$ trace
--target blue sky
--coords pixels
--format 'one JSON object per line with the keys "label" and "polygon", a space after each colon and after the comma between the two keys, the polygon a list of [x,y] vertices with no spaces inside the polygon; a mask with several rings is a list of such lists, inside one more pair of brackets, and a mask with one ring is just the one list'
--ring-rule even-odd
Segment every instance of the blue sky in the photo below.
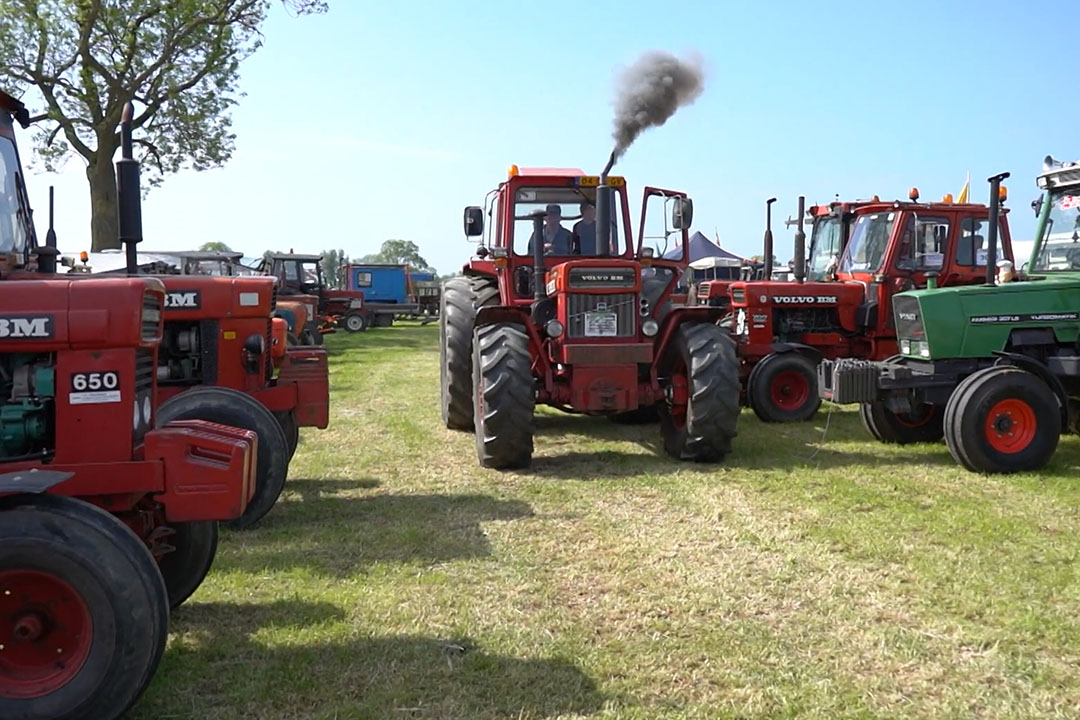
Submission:
{"label": "blue sky", "polygon": [[[780,219],[792,214],[800,192],[813,201],[872,196],[903,197],[914,184],[928,200],[959,191],[970,170],[973,198],[985,199],[988,175],[1008,170],[1013,235],[1024,240],[1033,232],[1034,178],[1047,152],[1068,160],[1080,157],[1080,137],[1069,120],[1080,105],[1070,71],[1075,65],[1068,33],[1080,23],[1080,4],[1031,5],[997,0],[874,4],[862,2],[653,3],[634,0],[547,3],[332,0],[327,16],[295,19],[275,5],[265,29],[266,45],[242,67],[243,97],[234,112],[237,152],[224,169],[173,175],[144,204],[145,249],[191,247],[215,239],[255,256],[265,249],[309,251],[341,247],[354,256],[376,251],[385,238],[411,239],[441,272],[452,272],[468,259],[472,247],[461,233],[461,211],[504,178],[508,164],[574,166],[598,173],[611,147],[613,86],[617,71],[648,49],[702,53],[708,71],[705,91],[697,101],[636,141],[616,170],[628,179],[635,216],[644,184],[687,190],[695,200],[695,227],[739,254],[759,253],[766,197],[777,196]],[[61,176],[32,175],[29,185],[41,227],[49,183],[57,186],[57,221],[61,250],[74,253],[89,246],[89,201],[81,161],[75,158]],[[789,257],[791,234],[778,227],[778,256]]]}

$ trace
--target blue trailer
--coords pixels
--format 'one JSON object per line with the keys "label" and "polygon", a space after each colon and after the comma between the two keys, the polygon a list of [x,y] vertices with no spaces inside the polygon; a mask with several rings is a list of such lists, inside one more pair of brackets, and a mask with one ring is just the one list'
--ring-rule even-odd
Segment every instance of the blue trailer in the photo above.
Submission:
{"label": "blue trailer", "polygon": [[395,316],[415,316],[420,314],[420,306],[413,291],[408,265],[378,264],[349,264],[346,269],[347,290],[360,290],[364,295],[364,313],[367,326],[386,327],[392,325]]}

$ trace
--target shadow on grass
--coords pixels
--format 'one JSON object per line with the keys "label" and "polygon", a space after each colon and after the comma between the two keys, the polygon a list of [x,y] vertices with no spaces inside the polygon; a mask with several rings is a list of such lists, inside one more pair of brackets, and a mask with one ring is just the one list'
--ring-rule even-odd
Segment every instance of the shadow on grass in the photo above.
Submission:
{"label": "shadow on grass", "polygon": [[[830,416],[824,411],[811,421],[797,424],[765,424],[746,411],[740,417],[737,436],[732,443],[732,453],[719,463],[699,463],[678,461],[665,454],[659,422],[630,425],[616,423],[605,417],[573,414],[537,414],[535,420],[536,438],[557,442],[561,437],[580,436],[603,442],[629,442],[647,450],[649,454],[619,452],[615,450],[588,452],[573,451],[535,458],[528,473],[540,476],[582,480],[677,472],[712,473],[728,468],[795,469],[810,467],[821,469],[859,465],[928,465],[954,467],[955,463],[943,443],[885,447],[869,436],[854,412],[836,411]],[[835,448],[839,443],[859,443],[859,449]]]}
{"label": "shadow on grass", "polygon": [[[199,639],[193,643],[172,643],[148,692],[131,716],[137,718],[172,716],[180,708],[199,718],[276,717],[313,717],[410,718],[462,718],[494,720],[592,714],[602,708],[604,700],[592,679],[574,664],[562,659],[523,659],[488,652],[468,638],[415,635],[356,636],[343,611],[333,604],[282,600],[267,604],[193,603],[175,611],[171,631]],[[327,642],[326,637],[344,638]]]}
{"label": "shadow on grass", "polygon": [[324,574],[343,577],[378,562],[435,564],[458,560],[489,557],[492,550],[480,523],[518,519],[533,515],[532,507],[525,502],[502,500],[483,495],[406,495],[384,494],[358,497],[340,496],[324,486],[325,481],[290,481],[277,505],[255,529],[231,535],[215,560],[215,569],[255,572],[305,567]]}

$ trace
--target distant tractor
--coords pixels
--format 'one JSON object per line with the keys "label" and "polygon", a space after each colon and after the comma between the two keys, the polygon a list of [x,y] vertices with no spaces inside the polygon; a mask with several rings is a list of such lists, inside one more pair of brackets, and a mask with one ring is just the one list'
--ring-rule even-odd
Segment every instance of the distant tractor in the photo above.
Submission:
{"label": "distant tractor", "polygon": [[[167,642],[170,609],[178,606],[198,588],[215,559],[219,521],[241,516],[254,492],[258,438],[250,431],[197,420],[164,423],[156,408],[156,373],[166,290],[158,279],[147,277],[85,279],[78,276],[57,276],[55,235],[38,245],[15,145],[11,118],[26,122],[25,109],[11,97],[0,92],[0,186],[11,191],[9,204],[0,203],[0,440],[0,718],[84,718],[112,720],[123,714],[140,696],[153,677]],[[126,208],[138,202],[137,165],[118,166],[118,190]],[[119,224],[124,242],[132,241],[132,214],[122,211]],[[208,405],[226,398],[223,391],[200,398]],[[123,117],[130,124],[130,104]]]}
{"label": "distant tractor", "polygon": [[338,290],[330,288],[323,275],[321,255],[312,255],[275,253],[270,256],[269,262],[263,264],[262,271],[279,279],[281,296],[308,296],[316,298],[315,316],[309,318],[309,328],[314,332],[324,332],[334,326],[341,326],[353,333],[368,328],[364,307],[364,293],[356,290]]}
{"label": "distant tractor", "polygon": [[742,263],[739,259],[724,257],[706,257],[690,263],[690,269],[693,273],[692,291],[695,304],[712,306],[727,311],[730,306],[729,288],[731,284],[740,278]]}
{"label": "distant tractor", "polygon": [[[674,308],[669,300],[687,266],[687,258],[662,259],[663,251],[643,246],[644,240],[681,234],[681,247],[686,248],[693,204],[683,193],[650,188],[645,189],[638,244],[633,245],[624,178],[606,176],[611,163],[601,176],[586,176],[581,170],[511,167],[508,178],[488,195],[487,208],[467,207],[464,214],[465,235],[484,238],[484,215],[493,214],[496,220],[462,275],[443,282],[440,313],[442,417],[449,429],[474,430],[479,463],[491,468],[519,468],[529,465],[533,453],[534,407],[538,402],[567,411],[631,420],[660,416],[664,450],[677,459],[716,462],[728,455],[739,415],[737,362],[732,341],[718,325],[719,311],[708,307]],[[579,234],[585,240],[570,242],[571,233],[559,221],[574,222],[586,202],[596,207],[595,232]],[[660,220],[654,213],[661,205],[665,212]]]}
{"label": "distant tractor", "polygon": [[[982,282],[986,272],[986,235],[991,215],[997,216],[1002,199],[991,208],[981,204],[944,202],[921,203],[914,188],[908,202],[873,200],[814,206],[812,249],[808,263],[804,261],[802,227],[796,235],[795,282],[769,281],[734,282],[730,287],[733,333],[739,354],[745,401],[764,422],[796,422],[810,419],[820,407],[816,368],[821,359],[851,358],[884,359],[897,353],[896,326],[890,299],[897,293],[934,284],[953,286]],[[940,434],[940,416],[905,415],[879,420],[886,432],[916,438]],[[1004,209],[1000,211],[1000,232],[1004,257],[1013,257]],[[771,275],[771,230],[766,230],[765,276]],[[798,217],[804,218],[802,197]]]}
{"label": "distant tractor", "polygon": [[418,308],[418,314],[429,318],[433,318],[438,315],[441,287],[434,272],[420,271],[410,271],[409,278],[412,299]]}
{"label": "distant tractor", "polygon": [[[893,434],[889,418],[931,415],[943,419],[933,440],[943,436],[954,459],[968,470],[991,473],[1035,471],[1045,466],[1054,454],[1062,432],[1080,430],[1080,241],[1080,163],[1060,164],[1047,157],[1046,169],[1036,180],[1043,194],[1034,205],[1038,217],[1031,257],[1024,277],[1013,280],[1011,262],[996,262],[995,226],[991,223],[984,284],[967,287],[927,289],[897,294],[893,299],[899,342],[899,355],[877,363],[843,359],[820,367],[822,396],[838,403],[860,403],[860,414],[869,432],[881,442],[904,442],[907,438]],[[991,197],[998,197],[998,186],[1007,174],[990,177]]]}

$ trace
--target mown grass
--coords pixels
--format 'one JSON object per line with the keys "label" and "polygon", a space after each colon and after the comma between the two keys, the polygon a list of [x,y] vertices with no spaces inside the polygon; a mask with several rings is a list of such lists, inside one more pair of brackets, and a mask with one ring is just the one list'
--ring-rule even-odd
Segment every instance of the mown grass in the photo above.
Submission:
{"label": "mown grass", "polygon": [[958,469],[943,446],[887,447],[868,441],[853,411],[824,409],[814,423],[768,427],[744,412],[734,454],[720,467],[675,463],[660,454],[658,425],[625,427],[599,419],[540,411],[534,466],[527,472],[501,473],[478,468],[471,435],[445,431],[438,416],[437,327],[406,326],[331,337],[333,408],[329,431],[305,431],[282,501],[257,529],[224,534],[215,568],[201,590],[174,615],[169,647],[152,686],[131,715],[136,718],[515,719],[558,718],[1074,718],[1080,716],[1080,586],[1077,573],[1080,443],[1065,437],[1051,466],[1040,476],[984,477]]}

